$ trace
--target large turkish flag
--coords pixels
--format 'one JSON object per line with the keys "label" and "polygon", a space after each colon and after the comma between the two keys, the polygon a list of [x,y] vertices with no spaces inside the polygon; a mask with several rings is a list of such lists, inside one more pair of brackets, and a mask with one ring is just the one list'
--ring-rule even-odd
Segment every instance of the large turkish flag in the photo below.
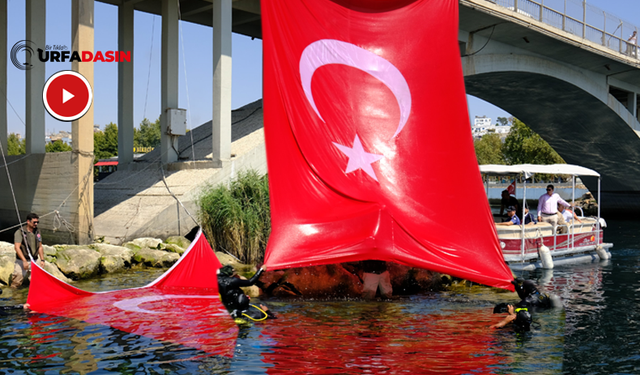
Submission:
{"label": "large turkish flag", "polygon": [[458,0],[270,0],[262,2],[264,65],[264,116],[271,198],[272,226],[265,263],[270,268],[282,268],[373,259],[392,261],[454,275],[488,285],[511,289],[512,275],[503,259],[473,148],[457,39]]}

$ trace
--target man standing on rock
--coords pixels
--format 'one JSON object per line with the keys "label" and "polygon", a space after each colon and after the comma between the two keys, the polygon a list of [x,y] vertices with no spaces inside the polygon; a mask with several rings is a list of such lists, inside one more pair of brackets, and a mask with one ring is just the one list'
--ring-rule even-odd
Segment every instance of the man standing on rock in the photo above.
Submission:
{"label": "man standing on rock", "polygon": [[34,213],[30,213],[27,217],[26,225],[17,230],[14,235],[14,244],[16,252],[16,259],[10,285],[13,289],[21,286],[29,271],[29,252],[35,261],[40,260],[40,265],[44,267],[44,255],[41,236],[38,230],[39,216]]}

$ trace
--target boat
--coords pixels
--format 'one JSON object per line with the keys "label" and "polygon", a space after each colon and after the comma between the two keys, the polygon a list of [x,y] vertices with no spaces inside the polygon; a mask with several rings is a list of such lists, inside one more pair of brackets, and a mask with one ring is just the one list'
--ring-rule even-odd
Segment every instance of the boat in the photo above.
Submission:
{"label": "boat", "polygon": [[[597,194],[598,210],[596,216],[585,217],[581,208],[576,205],[575,212],[581,221],[558,226],[557,231],[548,223],[540,222],[534,225],[523,225],[495,226],[505,261],[512,270],[533,270],[539,268],[549,269],[559,265],[587,262],[610,259],[611,255],[609,250],[614,244],[604,242],[604,235],[603,230],[606,226],[606,221],[600,216],[600,174],[593,170],[581,166],[566,164],[540,165],[527,164],[515,165],[480,165],[480,171],[485,176],[509,176],[515,179],[519,177],[523,182],[522,197],[526,202],[528,181],[534,174],[570,175],[572,183],[572,196],[571,201],[575,202],[576,178],[585,176],[598,178],[598,190]],[[494,214],[494,223],[502,222],[502,217]],[[485,178],[487,197],[489,186],[489,179]],[[521,205],[523,211],[520,217],[524,217],[524,205]],[[536,201],[539,197],[533,197]]]}

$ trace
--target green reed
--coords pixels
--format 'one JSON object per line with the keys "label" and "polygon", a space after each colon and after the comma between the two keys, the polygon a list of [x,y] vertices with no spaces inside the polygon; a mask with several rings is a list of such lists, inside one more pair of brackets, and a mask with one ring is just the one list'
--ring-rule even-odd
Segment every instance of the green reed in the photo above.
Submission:
{"label": "green reed", "polygon": [[263,260],[267,242],[271,230],[268,179],[267,175],[261,177],[256,171],[250,170],[239,174],[229,185],[222,185],[207,188],[199,198],[200,220],[205,233],[214,250],[227,252],[238,258],[242,263],[254,264]]}

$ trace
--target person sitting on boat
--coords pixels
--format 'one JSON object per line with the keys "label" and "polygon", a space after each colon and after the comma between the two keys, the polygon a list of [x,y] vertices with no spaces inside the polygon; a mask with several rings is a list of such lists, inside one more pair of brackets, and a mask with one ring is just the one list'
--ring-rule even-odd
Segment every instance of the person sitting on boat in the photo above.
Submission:
{"label": "person sitting on boat", "polygon": [[537,224],[537,221],[535,217],[532,213],[529,212],[529,208],[528,205],[525,205],[525,211],[524,224],[527,225],[533,225]]}
{"label": "person sitting on boat", "polygon": [[509,194],[508,190],[503,190],[501,193],[501,201],[500,216],[503,216],[504,210],[509,207],[512,206],[516,208],[516,212],[518,212],[519,204],[518,200],[513,196]]}
{"label": "person sitting on boat", "polygon": [[255,285],[261,275],[266,269],[264,266],[249,280],[241,279],[235,272],[234,268],[230,265],[226,265],[219,269],[217,278],[222,302],[234,319],[239,318],[248,318],[254,321],[258,321],[270,318],[276,318],[266,305],[255,306],[249,303],[249,299],[240,288]]}
{"label": "person sitting on boat", "polygon": [[575,219],[578,223],[582,223],[582,222],[573,211],[561,205],[558,205],[558,210],[562,215],[566,223],[571,224],[572,224]]}
{"label": "person sitting on boat", "polygon": [[548,294],[540,292],[533,281],[529,280],[524,280],[521,278],[517,278],[511,282],[515,287],[515,289],[521,301],[516,304],[516,307],[543,308],[548,308],[552,307],[552,302],[550,297]]}
{"label": "person sitting on boat", "polygon": [[546,189],[546,193],[540,196],[537,209],[538,213],[538,221],[550,223],[555,231],[558,225],[557,206],[561,204],[566,207],[570,207],[570,204],[565,201],[556,193],[554,193],[554,186],[550,184]]}
{"label": "person sitting on boat", "polygon": [[521,221],[520,220],[516,214],[516,207],[510,205],[507,209],[507,213],[509,217],[509,220],[505,222],[501,223],[497,223],[496,225],[506,225],[504,226],[513,225],[520,225]]}
{"label": "person sitting on boat", "polygon": [[530,331],[530,326],[532,321],[532,317],[527,307],[518,307],[512,304],[500,304],[494,308],[494,314],[497,313],[507,312],[508,314],[503,320],[498,323],[489,327],[496,329],[505,327],[508,323],[513,323],[514,330],[517,332],[525,332]]}

